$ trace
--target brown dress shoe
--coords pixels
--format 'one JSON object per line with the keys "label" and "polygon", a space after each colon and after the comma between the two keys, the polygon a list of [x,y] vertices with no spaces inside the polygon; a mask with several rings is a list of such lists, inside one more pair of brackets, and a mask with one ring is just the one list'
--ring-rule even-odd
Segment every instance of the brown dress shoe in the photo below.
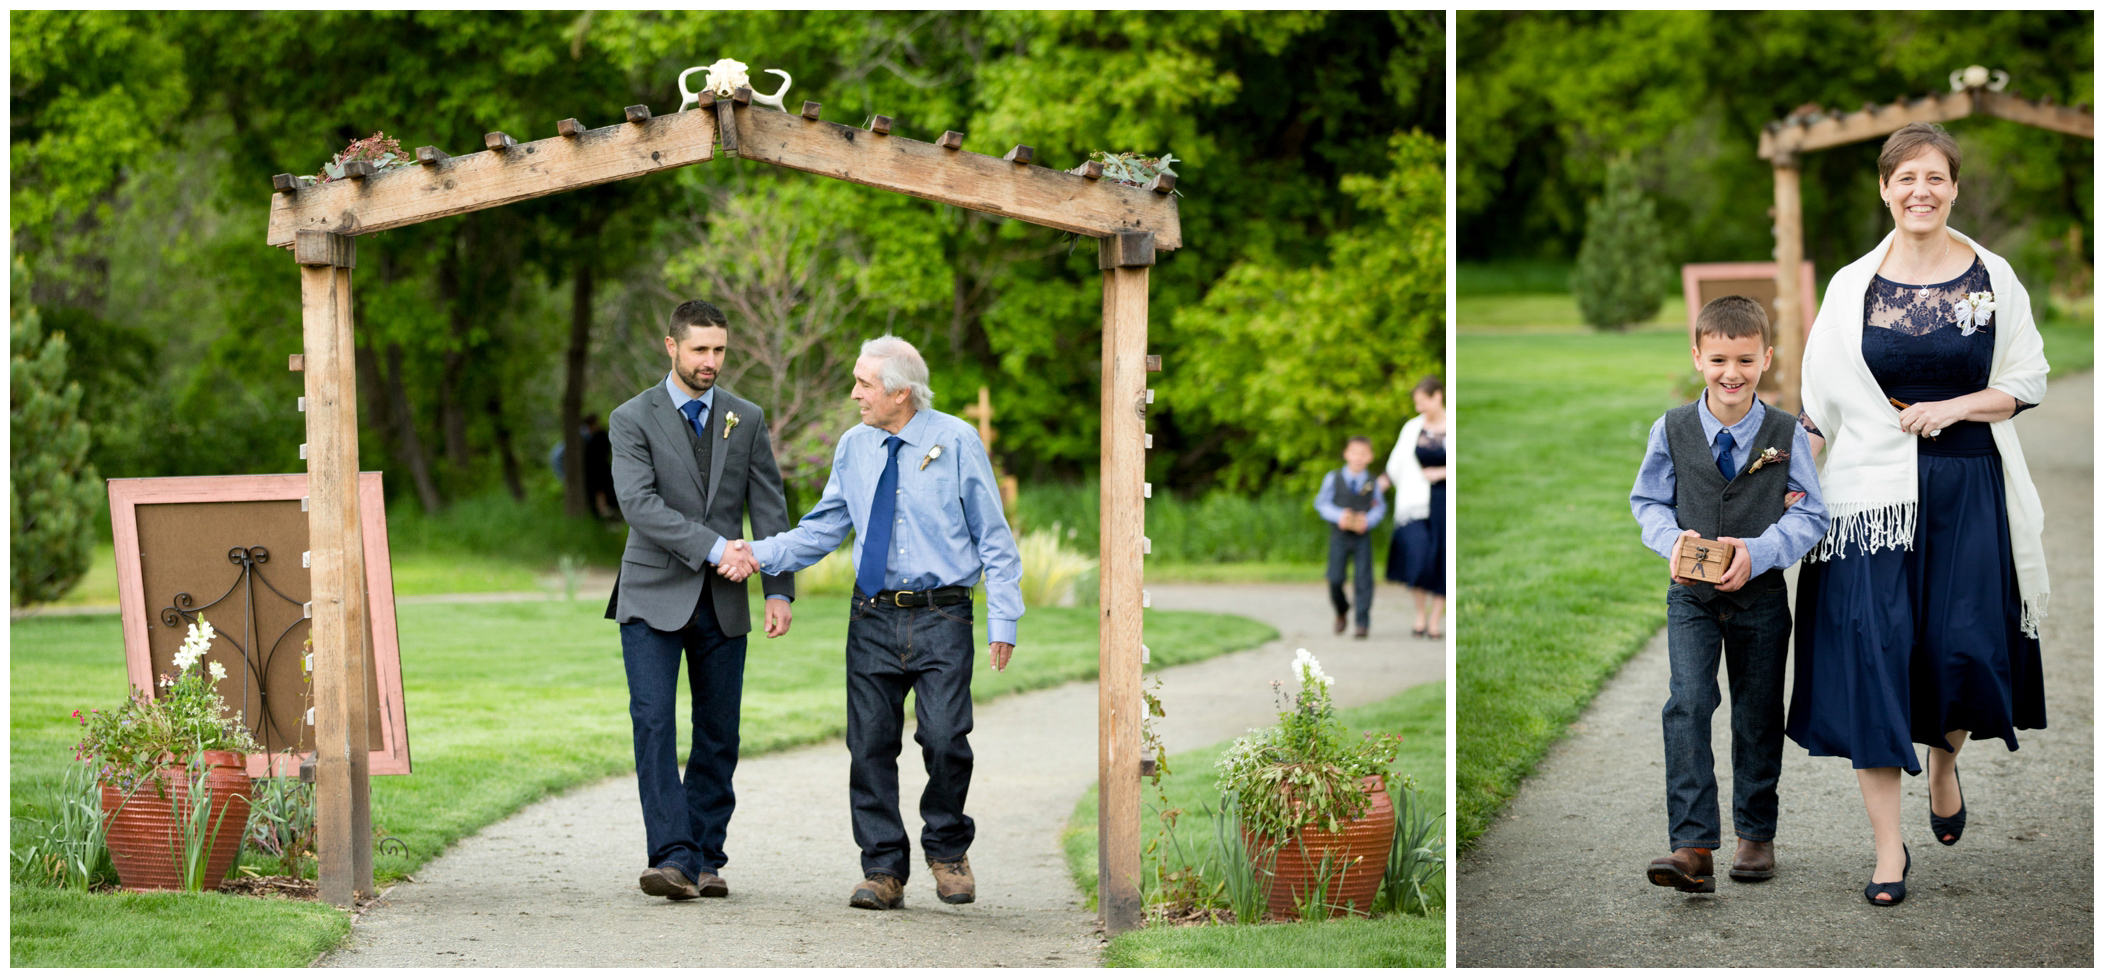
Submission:
{"label": "brown dress shoe", "polygon": [[974,902],[975,896],[974,878],[967,857],[961,856],[953,861],[939,861],[930,859],[927,863],[938,887],[938,896],[943,902],[951,904],[966,904]]}
{"label": "brown dress shoe", "polygon": [[1368,636],[1368,627],[1364,626],[1359,626],[1354,631],[1354,639],[1366,639]]}
{"label": "brown dress shoe", "polygon": [[866,909],[895,909],[903,906],[903,882],[889,875],[881,873],[872,873],[856,887],[849,901],[850,907]]}
{"label": "brown dress shoe", "polygon": [[699,876],[695,883],[699,897],[716,898],[723,898],[728,896],[728,885],[720,876],[708,871],[701,871]]}
{"label": "brown dress shoe", "polygon": [[1348,623],[1346,614],[1340,613],[1335,618],[1333,630],[1337,634],[1342,634],[1345,630]]}
{"label": "brown dress shoe", "polygon": [[644,893],[653,896],[662,896],[675,901],[693,899],[700,895],[698,888],[676,867],[667,865],[647,869],[640,875],[639,884]]}
{"label": "brown dress shoe", "polygon": [[1671,855],[1659,857],[1651,861],[1647,869],[1647,877],[1653,884],[1672,887],[1684,892],[1706,893],[1715,891],[1715,885],[1712,854],[1709,849],[1683,847],[1675,850]]}
{"label": "brown dress shoe", "polygon": [[1737,842],[1734,859],[1728,875],[1736,881],[1752,882],[1769,879],[1774,875],[1775,863],[1773,841],[1758,842],[1741,838]]}

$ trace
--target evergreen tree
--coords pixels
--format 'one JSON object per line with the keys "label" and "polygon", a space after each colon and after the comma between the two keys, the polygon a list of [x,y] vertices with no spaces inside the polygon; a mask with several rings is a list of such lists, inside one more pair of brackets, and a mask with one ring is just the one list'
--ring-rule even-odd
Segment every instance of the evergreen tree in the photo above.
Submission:
{"label": "evergreen tree", "polygon": [[1625,158],[1610,164],[1603,194],[1588,203],[1586,229],[1570,282],[1582,318],[1596,328],[1618,330],[1655,318],[1663,301],[1661,285],[1666,273],[1663,230],[1655,212],[1654,204],[1638,186],[1633,165]]}
{"label": "evergreen tree", "polygon": [[87,460],[90,443],[89,425],[79,417],[80,385],[66,381],[67,346],[63,332],[45,336],[36,310],[30,303],[27,263],[17,257],[11,274],[11,534],[11,596],[14,607],[54,600],[69,591],[88,567],[95,537],[92,522],[102,481]]}

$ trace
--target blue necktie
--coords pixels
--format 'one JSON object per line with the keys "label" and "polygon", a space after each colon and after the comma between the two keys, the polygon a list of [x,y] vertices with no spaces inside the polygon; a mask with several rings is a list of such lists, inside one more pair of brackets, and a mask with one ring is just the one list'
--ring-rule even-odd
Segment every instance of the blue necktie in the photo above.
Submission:
{"label": "blue necktie", "polygon": [[1730,430],[1720,430],[1716,443],[1718,451],[1717,458],[1718,469],[1727,482],[1734,479],[1737,471],[1733,461],[1733,455],[1735,447],[1735,440]]}
{"label": "blue necktie", "polygon": [[703,417],[705,406],[701,400],[693,398],[679,408],[689,421],[697,436],[705,439],[707,436],[706,423]]}
{"label": "blue necktie", "polygon": [[857,570],[856,585],[866,595],[873,597],[883,590],[895,516],[898,478],[898,452],[904,441],[895,435],[886,439],[887,461],[878,481],[867,524],[868,532]]}

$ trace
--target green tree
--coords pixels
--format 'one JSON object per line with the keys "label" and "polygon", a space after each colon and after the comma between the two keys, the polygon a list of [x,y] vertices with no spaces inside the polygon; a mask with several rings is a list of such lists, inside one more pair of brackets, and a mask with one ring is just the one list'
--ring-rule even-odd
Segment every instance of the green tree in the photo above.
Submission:
{"label": "green tree", "polygon": [[26,262],[16,258],[11,267],[11,598],[15,607],[50,601],[68,592],[88,567],[95,535],[92,522],[103,483],[88,460],[89,427],[78,415],[81,387],[66,380],[67,346],[64,333],[45,334],[29,294],[30,278]]}
{"label": "green tree", "polygon": [[1663,232],[1651,201],[1638,183],[1633,165],[1625,159],[1609,167],[1605,190],[1587,205],[1586,233],[1571,278],[1571,287],[1583,320],[1597,328],[1617,330],[1654,319],[1663,303],[1663,286],[1668,270],[1664,254]]}

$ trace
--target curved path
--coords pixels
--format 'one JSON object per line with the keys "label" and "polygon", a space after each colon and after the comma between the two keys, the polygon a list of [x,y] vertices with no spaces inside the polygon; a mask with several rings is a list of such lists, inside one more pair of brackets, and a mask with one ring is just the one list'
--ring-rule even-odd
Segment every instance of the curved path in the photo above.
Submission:
{"label": "curved path", "polygon": [[[644,896],[635,885],[645,847],[633,777],[615,778],[537,803],[456,845],[390,891],[358,919],[346,947],[320,961],[323,966],[531,966],[1046,967],[1095,965],[1103,938],[1067,872],[1059,836],[1077,799],[1096,776],[1096,687],[1092,681],[1008,697],[978,707],[972,737],[977,770],[968,810],[979,826],[972,853],[979,902],[961,907],[941,904],[918,863],[903,911],[877,912],[847,908],[847,895],[860,877],[847,806],[847,756],[840,741],[743,760],[735,780],[740,802],[728,838],[730,898],[677,903]],[[1262,648],[1165,670],[1163,736],[1172,751],[1204,746],[1276,720],[1270,680],[1289,679],[1293,648],[1309,647],[1334,677],[1340,706],[1373,701],[1446,675],[1443,644],[1408,637],[1408,601],[1400,587],[1384,586],[1375,605],[1375,637],[1362,642],[1333,636],[1322,585],[1150,585],[1156,608],[1231,612],[1267,621],[1282,637]],[[913,804],[924,780],[911,739],[899,764],[909,832],[919,835]],[[1027,643],[1011,668],[1027,668]]]}
{"label": "curved path", "polygon": [[[1736,884],[1720,873],[1715,895],[1694,896],[1651,885],[1641,875],[1648,860],[1666,852],[1660,721],[1669,672],[1662,633],[1618,672],[1458,867],[1455,947],[1460,966],[1916,966],[2091,966],[2093,954],[2092,377],[2086,374],[2054,382],[2044,404],[2018,418],[2027,460],[2045,505],[2052,608],[2042,631],[2049,729],[2019,732],[2020,751],[2010,753],[1997,741],[1974,741],[1960,754],[1971,824],[1958,846],[1938,846],[1927,828],[1925,779],[1905,778],[1902,828],[1914,859],[1905,905],[1873,908],[1860,895],[1875,859],[1855,779],[1843,759],[1811,757],[1793,743],[1785,744],[1776,877],[1758,884]],[[1718,710],[1713,731],[1727,831],[1730,799],[1728,711]]]}

